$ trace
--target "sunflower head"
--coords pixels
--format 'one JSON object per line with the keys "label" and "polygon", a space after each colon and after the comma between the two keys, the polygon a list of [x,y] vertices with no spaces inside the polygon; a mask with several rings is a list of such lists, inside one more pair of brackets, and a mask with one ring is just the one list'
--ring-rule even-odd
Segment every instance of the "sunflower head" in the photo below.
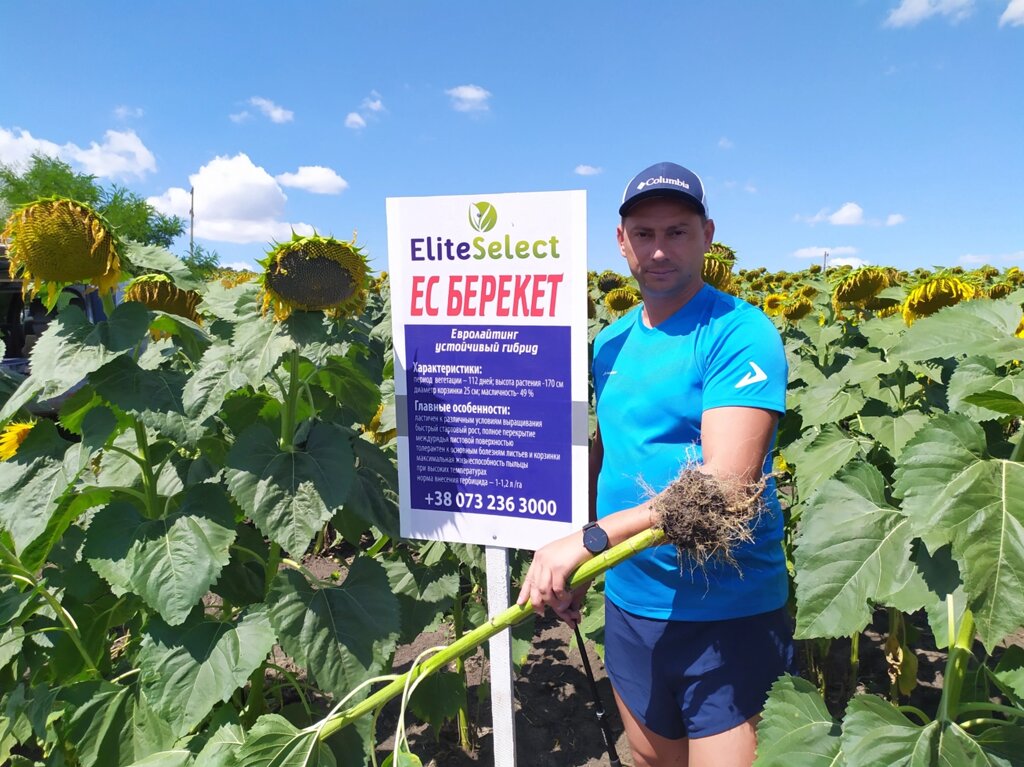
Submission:
{"label": "sunflower head", "polygon": [[705,256],[712,255],[717,257],[732,264],[736,261],[736,255],[734,249],[720,242],[712,242]]}
{"label": "sunflower head", "polygon": [[625,287],[626,283],[626,279],[621,275],[610,270],[605,270],[596,277],[596,285],[603,293],[607,293],[617,288]]}
{"label": "sunflower head", "polygon": [[795,322],[807,316],[813,309],[813,305],[809,299],[802,297],[798,297],[794,299],[787,301],[782,308],[782,313],[787,320]]}
{"label": "sunflower head", "polygon": [[727,290],[732,280],[732,274],[731,270],[733,262],[710,251],[704,255],[702,273],[702,277],[705,282],[720,290]]}
{"label": "sunflower head", "polygon": [[954,305],[964,300],[970,300],[979,296],[981,292],[977,286],[950,271],[935,273],[917,285],[908,295],[903,304],[902,311],[904,320],[908,326],[918,319],[932,314],[945,307]]}
{"label": "sunflower head", "polygon": [[147,274],[134,279],[125,287],[124,300],[139,302],[152,309],[183,317],[198,323],[200,319],[197,309],[200,299],[199,293],[192,290],[184,290],[175,285],[171,278],[162,274]]}
{"label": "sunflower head", "polygon": [[797,295],[803,298],[812,299],[818,295],[819,291],[813,285],[807,284],[803,284],[797,291]]}
{"label": "sunflower head", "polygon": [[[125,289],[124,300],[138,302],[151,309],[182,317],[198,324],[202,321],[197,310],[200,299],[198,292],[180,289],[168,276],[161,274],[147,274],[133,279]],[[155,341],[168,336],[167,332],[151,329],[151,336]]]}
{"label": "sunflower head", "polygon": [[1015,286],[1020,286],[1024,281],[1024,272],[1018,266],[1013,266],[1006,270],[1004,277],[1006,281]]}
{"label": "sunflower head", "polygon": [[363,427],[363,432],[376,444],[382,446],[387,444],[397,436],[397,429],[392,429],[381,431],[381,421],[384,411],[384,403],[381,403],[371,421]]}
{"label": "sunflower head", "polygon": [[276,245],[260,263],[265,268],[260,278],[263,313],[272,311],[276,320],[285,320],[294,310],[313,311],[325,311],[336,317],[355,316],[363,311],[367,297],[367,279],[369,271],[365,256],[353,241],[347,242],[314,234],[310,236],[293,235],[292,240]]}
{"label": "sunflower head", "polygon": [[35,422],[30,420],[29,422],[11,422],[6,425],[0,433],[0,460],[5,461],[10,459],[15,456],[19,448],[31,432]]}
{"label": "sunflower head", "polygon": [[635,289],[627,286],[616,288],[610,291],[605,295],[604,302],[607,309],[614,315],[619,316],[626,313],[641,301],[641,296]]}
{"label": "sunflower head", "polygon": [[837,307],[843,304],[851,304],[865,301],[872,298],[890,285],[890,276],[886,269],[872,266],[865,266],[854,270],[845,275],[837,282],[833,291],[833,300]]}
{"label": "sunflower head", "polygon": [[766,315],[771,317],[781,315],[788,299],[787,295],[780,293],[772,293],[765,297],[762,308]]}
{"label": "sunflower head", "polygon": [[1004,298],[1010,294],[1013,290],[1013,286],[1007,282],[998,282],[989,287],[987,292],[989,297],[993,299],[997,299]]}
{"label": "sunflower head", "polygon": [[120,253],[121,244],[108,222],[88,206],[68,198],[53,197],[32,202],[16,209],[9,217],[0,238],[9,240],[8,254],[11,276],[23,279],[23,291],[26,296],[35,296],[45,287],[44,303],[48,309],[53,309],[64,286],[79,283],[92,284],[102,293],[114,292],[121,275]]}

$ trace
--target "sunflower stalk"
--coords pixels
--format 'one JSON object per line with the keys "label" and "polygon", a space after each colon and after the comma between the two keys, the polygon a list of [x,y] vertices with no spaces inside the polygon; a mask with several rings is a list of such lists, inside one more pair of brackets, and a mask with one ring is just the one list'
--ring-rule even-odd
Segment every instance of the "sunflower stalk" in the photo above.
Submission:
{"label": "sunflower stalk", "polygon": [[138,463],[141,469],[143,487],[146,499],[145,505],[146,515],[149,519],[158,519],[161,513],[157,488],[157,481],[153,471],[149,445],[145,426],[137,420],[133,423],[141,459]]}
{"label": "sunflower stalk", "polygon": [[29,587],[32,593],[38,594],[45,600],[62,626],[64,631],[78,652],[91,675],[100,676],[100,671],[84,646],[78,625],[54,594],[47,589],[44,580],[37,580],[34,574],[25,568],[18,556],[0,543],[0,557],[8,570],[8,575],[13,581],[22,583]]}
{"label": "sunflower stalk", "polygon": [[280,446],[283,451],[291,452],[294,448],[294,439],[297,422],[298,399],[300,394],[301,385],[299,373],[299,355],[297,350],[291,350],[289,357],[289,383],[286,391],[284,407],[282,411],[282,421]]}
{"label": "sunflower stalk", "polygon": [[971,610],[965,610],[957,634],[955,642],[950,648],[943,677],[944,681],[942,695],[936,715],[936,721],[943,723],[955,721],[960,711],[960,699],[974,638],[975,624]]}
{"label": "sunflower stalk", "polygon": [[[476,629],[465,634],[458,640],[391,682],[359,703],[308,728],[307,731],[316,731],[321,741],[364,715],[377,709],[402,693],[407,683],[437,671],[452,661],[469,653],[496,634],[522,621],[530,615],[533,609],[531,602],[521,605],[514,605]],[[569,580],[567,588],[572,589],[592,580],[612,567],[640,552],[665,541],[665,532],[654,528],[643,531],[581,565]]]}

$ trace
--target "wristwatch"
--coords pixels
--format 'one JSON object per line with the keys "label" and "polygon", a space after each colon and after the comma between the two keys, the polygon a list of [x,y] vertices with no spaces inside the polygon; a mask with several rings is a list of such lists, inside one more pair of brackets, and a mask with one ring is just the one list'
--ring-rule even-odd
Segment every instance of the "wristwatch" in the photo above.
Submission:
{"label": "wristwatch", "polygon": [[588,552],[595,555],[599,554],[609,548],[609,539],[607,533],[599,526],[597,522],[591,522],[583,527],[583,543]]}

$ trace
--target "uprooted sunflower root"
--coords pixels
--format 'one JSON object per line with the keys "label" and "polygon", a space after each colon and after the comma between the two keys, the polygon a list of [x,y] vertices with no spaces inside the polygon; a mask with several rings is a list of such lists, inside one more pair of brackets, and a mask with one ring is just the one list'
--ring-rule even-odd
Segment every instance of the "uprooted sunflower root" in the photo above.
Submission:
{"label": "uprooted sunflower root", "polygon": [[693,467],[687,467],[661,492],[653,496],[649,502],[654,527],[664,531],[667,541],[676,546],[681,570],[687,564],[691,567],[703,568],[714,558],[736,565],[734,551],[739,544],[753,540],[753,522],[762,509],[761,497],[767,481],[766,475],[753,484],[736,478],[714,476],[704,473]]}

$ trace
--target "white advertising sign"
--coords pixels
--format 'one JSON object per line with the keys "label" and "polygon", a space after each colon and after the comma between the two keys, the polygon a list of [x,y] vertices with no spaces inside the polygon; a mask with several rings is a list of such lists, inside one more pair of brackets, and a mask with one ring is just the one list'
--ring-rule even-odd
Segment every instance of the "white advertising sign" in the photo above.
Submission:
{"label": "white advertising sign", "polygon": [[399,451],[401,534],[405,537],[533,550],[584,525],[587,519],[587,296],[585,196],[584,191],[387,199],[387,214]]}

